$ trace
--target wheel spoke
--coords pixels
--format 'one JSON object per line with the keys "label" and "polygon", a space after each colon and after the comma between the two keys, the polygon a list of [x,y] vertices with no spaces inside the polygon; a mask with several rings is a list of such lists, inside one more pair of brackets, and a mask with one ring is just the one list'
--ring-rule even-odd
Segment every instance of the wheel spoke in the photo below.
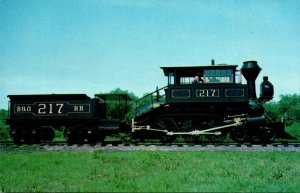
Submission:
{"label": "wheel spoke", "polygon": [[[173,119],[171,118],[161,118],[156,121],[155,122],[155,128],[160,130],[175,131],[176,131],[177,127],[177,125]],[[176,138],[176,136],[170,136],[165,133],[161,132],[157,132],[157,137],[163,142],[169,143],[170,142],[174,141]]]}
{"label": "wheel spoke", "polygon": [[[196,120],[191,118],[189,118],[185,119],[182,123],[180,129],[181,127],[181,131],[189,132],[193,131],[197,128],[199,128],[199,125],[198,125]],[[198,142],[199,140],[199,136],[191,135],[185,135],[182,137],[186,140],[184,141],[191,142]]]}

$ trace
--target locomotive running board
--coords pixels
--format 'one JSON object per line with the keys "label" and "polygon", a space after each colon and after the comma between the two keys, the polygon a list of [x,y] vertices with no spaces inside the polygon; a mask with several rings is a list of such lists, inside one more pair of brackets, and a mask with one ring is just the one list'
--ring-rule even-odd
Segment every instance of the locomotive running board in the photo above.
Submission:
{"label": "locomotive running board", "polygon": [[235,127],[243,125],[246,120],[246,118],[241,118],[237,117],[232,120],[225,121],[228,123],[229,122],[233,122],[233,123],[226,125],[215,127],[203,130],[196,130],[188,132],[174,132],[166,130],[162,130],[153,128],[150,127],[150,125],[144,126],[136,126],[136,121],[135,123],[133,118],[132,121],[132,132],[134,132],[144,130],[161,132],[165,133],[170,136],[175,135],[221,135],[221,132],[211,132],[218,130],[231,127]]}

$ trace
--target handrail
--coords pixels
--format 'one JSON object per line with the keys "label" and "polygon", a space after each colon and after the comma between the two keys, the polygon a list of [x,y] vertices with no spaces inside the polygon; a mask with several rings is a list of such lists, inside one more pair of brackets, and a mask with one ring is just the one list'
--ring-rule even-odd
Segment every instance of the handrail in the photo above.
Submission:
{"label": "handrail", "polygon": [[[166,86],[159,89],[157,88],[154,92],[150,93],[139,99],[135,101],[135,114],[137,114],[144,110],[146,108],[150,106],[152,110],[154,108],[154,104],[156,104],[160,102],[165,102],[160,99],[163,99],[165,96],[165,94],[161,95],[160,92],[160,91],[165,89],[168,87]],[[144,100],[150,97],[150,101],[143,104]]]}

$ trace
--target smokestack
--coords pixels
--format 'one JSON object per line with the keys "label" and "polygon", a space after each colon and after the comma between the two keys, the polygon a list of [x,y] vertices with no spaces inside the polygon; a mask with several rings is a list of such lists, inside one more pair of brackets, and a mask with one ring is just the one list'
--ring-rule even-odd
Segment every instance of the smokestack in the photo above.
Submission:
{"label": "smokestack", "polygon": [[242,63],[244,64],[243,65],[241,69],[241,72],[247,81],[248,88],[249,92],[250,99],[256,99],[256,90],[255,81],[257,77],[261,70],[262,69],[258,66],[257,61],[246,61]]}

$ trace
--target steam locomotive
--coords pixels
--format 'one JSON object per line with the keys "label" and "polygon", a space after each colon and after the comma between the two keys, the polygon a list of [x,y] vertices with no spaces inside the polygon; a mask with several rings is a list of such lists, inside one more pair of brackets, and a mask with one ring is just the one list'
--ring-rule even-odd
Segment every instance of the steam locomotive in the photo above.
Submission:
{"label": "steam locomotive", "polygon": [[[228,135],[237,142],[243,142],[251,138],[258,138],[266,143],[287,135],[284,130],[284,123],[271,120],[262,104],[273,98],[274,90],[273,86],[265,75],[260,86],[261,96],[257,99],[255,81],[261,69],[256,61],[246,61],[240,70],[236,70],[239,65],[215,64],[212,59],[212,64],[205,66],[189,66],[161,67],[167,79],[167,86],[156,90],[140,99],[133,102],[127,94],[96,94],[93,99],[84,94],[59,94],[37,95],[8,95],[9,100],[9,116],[6,121],[10,128],[10,135],[15,143],[39,143],[43,141],[52,141],[55,136],[55,129],[63,130],[64,137],[68,143],[82,143],[86,141],[93,143],[104,141],[106,136],[125,136],[130,139],[138,139],[142,141],[146,139],[158,139],[164,142],[172,143],[178,136],[187,141],[199,142],[204,138],[214,141],[223,141]],[[134,113],[130,121],[124,117],[130,112],[134,102]],[[247,84],[242,84],[242,74],[247,81]],[[111,104],[115,104],[112,109]]]}

